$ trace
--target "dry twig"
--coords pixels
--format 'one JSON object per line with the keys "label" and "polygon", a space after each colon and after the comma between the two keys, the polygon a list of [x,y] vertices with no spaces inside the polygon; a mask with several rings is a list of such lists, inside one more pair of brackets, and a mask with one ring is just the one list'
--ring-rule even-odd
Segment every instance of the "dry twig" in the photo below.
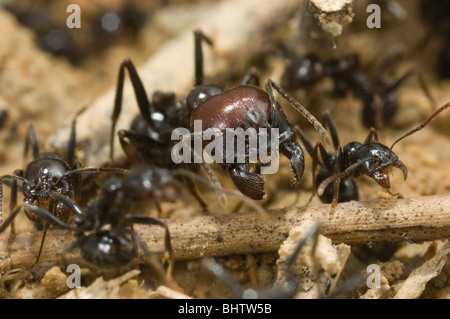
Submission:
{"label": "dry twig", "polygon": [[[322,234],[330,238],[335,244],[342,243],[356,245],[365,243],[406,241],[415,242],[438,240],[450,237],[450,195],[435,195],[406,199],[398,199],[343,203],[338,205],[334,214],[330,214],[330,205],[322,205],[314,207],[294,207],[270,211],[266,218],[261,218],[260,214],[252,212],[230,214],[218,216],[203,216],[191,218],[170,219],[166,221],[171,233],[175,259],[180,260],[194,259],[208,256],[223,256],[256,253],[276,252],[291,228],[297,226],[306,220],[314,220],[320,222]],[[10,252],[6,251],[7,233],[0,234],[0,268],[7,269],[29,265],[35,260],[40,241],[41,232],[28,232],[17,235]],[[63,230],[52,230],[48,233],[41,261],[59,262],[64,247],[75,239]],[[164,251],[164,232],[156,226],[144,226],[136,225],[135,229],[154,254],[161,255]],[[70,253],[65,255],[66,262],[84,264],[77,253]]]}

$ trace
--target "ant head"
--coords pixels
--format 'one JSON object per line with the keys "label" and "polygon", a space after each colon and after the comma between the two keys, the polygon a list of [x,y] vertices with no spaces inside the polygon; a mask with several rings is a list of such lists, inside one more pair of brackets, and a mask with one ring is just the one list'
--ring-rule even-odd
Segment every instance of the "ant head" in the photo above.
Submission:
{"label": "ant head", "polygon": [[398,157],[391,149],[384,145],[376,142],[372,142],[368,144],[361,146],[356,153],[357,158],[363,160],[360,169],[361,173],[370,177],[374,180],[381,186],[386,189],[390,188],[390,183],[389,174],[392,170],[393,166],[399,168],[403,173],[405,180],[407,177],[407,168],[398,158]]}
{"label": "ant head", "polygon": [[186,99],[186,107],[188,118],[190,118],[190,116],[193,110],[204,101],[212,96],[217,95],[223,93],[223,89],[215,85],[201,85],[192,90],[189,94]]}
{"label": "ant head", "polygon": [[46,203],[52,194],[53,191],[63,195],[67,195],[71,192],[72,177],[65,174],[70,170],[70,168],[67,163],[63,161],[59,155],[55,153],[43,153],[38,159],[29,163],[25,171],[24,178],[30,182],[25,184],[23,188],[24,195],[28,197],[34,197],[38,199],[43,207],[47,207]]}

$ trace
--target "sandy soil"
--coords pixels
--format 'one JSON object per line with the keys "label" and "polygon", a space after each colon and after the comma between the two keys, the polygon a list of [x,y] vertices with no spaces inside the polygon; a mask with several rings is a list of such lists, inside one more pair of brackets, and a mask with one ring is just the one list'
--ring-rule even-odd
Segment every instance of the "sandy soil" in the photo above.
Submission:
{"label": "sandy soil", "polygon": [[[68,15],[58,2],[43,7],[36,1],[35,7],[44,9],[57,28],[61,28],[77,39],[76,46],[68,51],[77,52],[75,65],[63,56],[57,57],[40,49],[36,43],[44,37],[17,22],[17,16],[4,9],[0,10],[0,29],[5,30],[0,51],[0,109],[8,111],[8,117],[0,132],[0,175],[13,174],[16,169],[23,169],[31,157],[23,153],[29,122],[34,123],[40,150],[51,150],[58,129],[66,127],[78,109],[85,105],[89,107],[114,90],[119,65],[124,57],[131,57],[137,66],[144,65],[155,53],[165,49],[163,45],[196,25],[201,25],[200,20],[217,11],[220,5],[210,1],[163,1],[159,4],[147,5],[147,1],[133,1],[144,21],[138,31],[123,30],[105,44],[88,36],[99,20],[103,11],[120,8],[124,1],[99,1],[92,5],[87,1],[78,1],[83,17],[81,30],[66,30],[65,19]],[[359,52],[364,72],[374,74],[383,58],[399,44],[407,54],[388,74],[395,78],[412,67],[423,74],[435,100],[434,104],[428,100],[418,84],[417,78],[411,77],[398,89],[400,108],[391,125],[379,131],[380,140],[388,146],[405,132],[420,123],[438,107],[450,101],[450,79],[440,80],[437,74],[436,56],[443,45],[443,36],[428,33],[430,28],[419,16],[416,1],[397,1],[407,11],[407,20],[401,20],[383,10],[382,29],[368,29],[365,25],[366,14],[363,3],[354,8],[353,22],[343,28],[343,34],[335,39],[336,49],[331,38],[313,39],[299,25],[302,14],[291,14],[281,25],[277,16],[267,16],[253,44],[222,53],[219,45],[208,51],[205,69],[207,79],[229,87],[236,83],[251,65],[259,69],[263,79],[270,77],[278,81],[286,62],[298,54],[311,51],[320,53],[323,58],[338,57],[351,52]],[[423,243],[383,243],[372,247],[335,245],[324,240],[323,249],[315,254],[321,256],[320,267],[299,265],[302,287],[315,287],[308,296],[321,297],[324,281],[338,274],[331,286],[336,287],[355,275],[363,273],[369,263],[381,266],[381,287],[369,289],[365,284],[340,298],[448,298],[450,290],[446,237]],[[11,268],[4,261],[9,256],[0,256],[0,298],[93,298],[174,298],[181,297],[206,298],[230,298],[234,294],[224,283],[203,270],[200,259],[176,262],[174,277],[179,289],[158,288],[160,281],[146,264],[134,267],[141,271],[102,273],[94,269],[83,268],[83,289],[69,291],[64,283],[67,277],[58,262],[40,264],[31,271]],[[450,111],[446,111],[423,130],[396,145],[395,152],[408,168],[408,178],[405,182],[399,170],[393,172],[392,189],[407,198],[429,195],[445,195],[450,193]],[[302,104],[316,106],[311,112],[317,115],[328,109],[337,128],[342,145],[354,140],[363,141],[369,132],[360,121],[361,103],[351,95],[339,101],[316,93],[331,85],[326,79],[308,92],[291,92]],[[272,285],[277,278],[278,251],[253,255],[233,255],[216,258],[243,286],[258,289]],[[306,169],[300,187],[300,194],[288,187],[292,176],[288,161],[283,158],[279,172],[266,178],[267,199],[263,203],[267,210],[302,205],[308,201],[312,186],[310,157],[306,155]],[[178,203],[162,205],[164,219],[202,215],[198,205],[188,194],[184,194]],[[90,136],[91,140],[80,139],[76,156],[91,165],[102,162],[105,158],[88,156],[93,154],[89,147],[106,142],[90,143],[102,139],[80,123],[80,136]],[[374,200],[383,195],[379,186],[368,178],[357,179],[361,200]],[[227,215],[240,198],[231,198],[228,207],[221,208],[209,186],[200,186],[214,212]],[[314,142],[319,141],[318,135],[286,104],[282,105],[291,122],[301,124]],[[36,231],[23,214],[17,218],[17,232]],[[109,118],[101,114],[98,123],[107,138],[109,132]],[[216,171],[224,187],[233,187],[229,179],[223,172]],[[172,69],[171,61],[167,60],[167,67],[174,79],[185,76]],[[3,208],[8,207],[9,187],[4,186]],[[33,12],[33,6],[24,2],[21,14]],[[135,102],[128,100],[130,109],[137,113]],[[284,247],[279,253],[288,255],[293,251]],[[431,38],[425,46],[418,46],[425,37]],[[6,243],[1,243],[1,254],[6,253]],[[176,94],[187,94],[175,85]],[[321,204],[315,197],[310,206]],[[271,23],[284,26],[274,30]],[[226,40],[214,37],[215,44]],[[149,212],[156,216],[157,212],[152,207]]]}

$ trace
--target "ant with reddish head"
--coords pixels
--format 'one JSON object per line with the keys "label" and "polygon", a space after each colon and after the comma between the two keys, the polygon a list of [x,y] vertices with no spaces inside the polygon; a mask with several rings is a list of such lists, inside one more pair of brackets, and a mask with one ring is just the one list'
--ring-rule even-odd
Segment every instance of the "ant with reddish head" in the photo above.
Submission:
{"label": "ant with reddish head", "polygon": [[52,195],[59,194],[59,198],[63,197],[72,198],[76,203],[80,200],[83,183],[80,173],[90,173],[109,172],[114,173],[123,174],[127,171],[120,168],[104,167],[92,167],[82,168],[80,163],[75,160],[76,133],[75,130],[76,118],[84,109],[77,113],[73,120],[67,150],[67,159],[63,159],[62,154],[55,152],[39,152],[39,149],[33,125],[30,123],[27,137],[25,145],[25,157],[31,147],[33,160],[29,162],[24,170],[19,169],[14,172],[14,175],[4,175],[0,177],[0,221],[3,217],[3,181],[9,181],[11,193],[9,207],[10,211],[10,215],[0,226],[0,233],[2,233],[7,227],[11,225],[8,243],[8,247],[11,247],[15,234],[14,222],[15,218],[21,210],[22,205],[17,205],[18,182],[22,182],[22,192],[24,197],[23,201],[25,205],[24,212],[28,219],[32,221],[39,230],[43,230],[43,234],[39,251],[35,262],[31,267],[35,265],[39,260],[44,243],[46,234],[52,223],[42,219],[32,211],[27,209],[27,205],[35,203],[39,206],[47,210],[57,218],[63,221],[67,221],[70,216],[70,210],[58,199]]}
{"label": "ant with reddish head", "polygon": [[[327,152],[320,142],[313,148],[311,144],[299,127],[294,128],[313,159],[313,193],[309,202],[313,197],[317,193],[322,202],[327,203],[331,203],[331,210],[334,211],[338,202],[354,200],[358,200],[358,191],[353,179],[362,175],[365,175],[371,178],[376,182],[392,196],[399,196],[390,192],[390,179],[388,175],[393,168],[399,168],[402,172],[406,181],[407,175],[407,167],[398,157],[393,151],[393,147],[400,141],[425,127],[433,118],[450,106],[450,101],[431,114],[425,122],[401,136],[389,147],[378,142],[378,138],[376,130],[372,128],[363,143],[357,142],[351,142],[341,147],[338,140],[337,132],[329,116],[325,114],[325,121],[330,130],[335,150],[335,153]],[[322,166],[317,175],[316,174],[318,165]]]}

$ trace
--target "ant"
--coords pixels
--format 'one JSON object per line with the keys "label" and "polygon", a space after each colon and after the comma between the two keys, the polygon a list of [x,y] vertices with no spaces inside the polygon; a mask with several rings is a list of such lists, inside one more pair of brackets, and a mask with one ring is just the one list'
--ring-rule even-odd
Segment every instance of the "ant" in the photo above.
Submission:
{"label": "ant", "polygon": [[172,202],[176,200],[182,186],[173,177],[169,170],[158,168],[154,169],[140,168],[131,171],[123,178],[113,177],[107,180],[103,185],[100,192],[100,196],[89,204],[85,212],[71,199],[56,192],[52,192],[51,198],[64,204],[74,215],[74,225],[71,225],[44,208],[26,203],[26,209],[43,218],[66,229],[74,231],[76,240],[64,248],[65,253],[79,248],[81,255],[85,261],[97,268],[106,270],[126,266],[132,262],[138,255],[138,244],[145,253],[153,267],[164,277],[164,271],[160,263],[151,258],[151,254],[146,245],[132,228],[133,224],[155,225],[163,227],[165,231],[165,247],[166,257],[169,261],[168,278],[171,278],[174,260],[169,229],[166,223],[159,218],[141,215],[129,215],[133,203],[146,199],[157,199]]}
{"label": "ant", "polygon": [[[9,207],[11,214],[0,226],[0,234],[11,224],[8,247],[11,247],[15,234],[14,220],[17,215],[21,211],[22,205],[17,206],[18,181],[22,182],[22,191],[24,198],[23,200],[24,204],[31,204],[36,202],[39,206],[48,210],[60,220],[67,221],[70,216],[70,211],[60,200],[56,200],[52,194],[56,193],[63,197],[72,198],[76,201],[79,201],[81,196],[81,189],[83,182],[80,174],[86,172],[91,173],[108,172],[124,174],[125,170],[118,168],[97,167],[89,168],[81,168],[81,163],[75,161],[76,131],[75,133],[76,118],[84,109],[78,112],[72,122],[71,131],[67,149],[66,160],[60,153],[54,152],[39,152],[39,149],[33,124],[29,124],[28,134],[25,145],[25,150],[24,154],[26,158],[30,147],[32,152],[33,160],[27,164],[24,170],[19,169],[14,172],[14,175],[4,175],[0,177],[0,222],[3,217],[3,181],[8,179],[11,193]],[[32,211],[25,207],[24,212],[27,218],[34,223],[38,230],[42,230],[43,234],[39,251],[35,262],[31,267],[35,265],[39,260],[44,243],[46,234],[52,223],[43,220]]]}
{"label": "ant", "polygon": [[[146,125],[139,126],[145,131],[136,132],[138,128],[136,124],[133,131],[119,131],[119,139],[124,149],[129,149],[124,140],[125,136],[139,154],[147,154],[152,158],[159,155],[165,165],[173,165],[172,158],[168,159],[173,143],[169,137],[175,127],[187,128],[189,132],[193,130],[195,121],[201,121],[201,132],[211,128],[217,129],[222,132],[231,129],[241,128],[245,131],[250,128],[259,129],[279,128],[280,150],[289,160],[294,174],[293,187],[299,182],[302,176],[304,168],[303,151],[295,139],[295,134],[286,116],[273,96],[273,88],[305,117],[320,132],[327,143],[330,141],[327,132],[317,120],[298,102],[291,97],[277,84],[270,79],[266,82],[265,91],[256,86],[250,85],[251,80],[259,81],[256,71],[252,70],[244,78],[240,84],[228,90],[224,90],[217,85],[203,85],[203,63],[202,42],[212,45],[212,41],[198,29],[194,33],[195,41],[195,87],[179,105],[184,106],[184,110],[175,107],[173,95],[169,94],[170,98],[164,99],[170,104],[158,103],[159,99],[155,99],[156,91],[151,104],[148,100],[142,83],[131,61],[127,58],[121,65],[112,119],[113,123],[111,134],[113,136],[115,123],[120,113],[124,75],[124,70],[128,69],[142,118]],[[240,154],[233,154],[234,158],[230,163],[224,163],[218,164],[228,172],[234,184],[241,193],[253,199],[259,200],[264,197],[264,178],[256,171],[251,173],[247,146],[244,163],[238,163],[237,158]],[[202,149],[209,143],[202,142]],[[266,151],[270,151],[270,147],[265,145]]]}
{"label": "ant", "polygon": [[[304,165],[303,150],[295,139],[295,134],[279,103],[274,100],[273,88],[307,119],[321,134],[325,141],[329,142],[328,134],[320,123],[298,102],[290,96],[276,83],[270,79],[266,80],[265,90],[249,84],[253,78],[258,85],[259,79],[256,70],[251,70],[238,85],[226,91],[215,85],[204,85],[199,77],[195,89],[191,91],[186,100],[187,113],[190,123],[189,128],[193,130],[196,121],[201,121],[201,131],[212,129],[218,130],[222,133],[230,129],[241,129],[245,132],[249,129],[267,129],[267,133],[273,128],[279,129],[279,149],[289,159],[294,176],[291,186],[296,186],[303,175]],[[257,162],[255,172],[250,171],[249,153],[255,151],[250,146],[246,145],[243,163],[238,158],[244,154],[233,153],[233,160],[229,160],[224,152],[220,167],[227,171],[233,182],[240,192],[252,199],[259,200],[264,197],[264,180],[259,171],[261,163]],[[263,145],[265,154],[269,153],[272,148],[268,145]],[[203,149],[209,144],[204,140],[202,144]],[[264,150],[260,147],[257,151],[258,155]],[[229,144],[224,139],[224,146]],[[270,132],[267,138],[271,138]]]}
{"label": "ant", "polygon": [[382,77],[383,73],[400,55],[400,50],[395,50],[388,55],[382,63],[373,81],[361,70],[358,54],[351,54],[339,59],[332,59],[326,62],[322,62],[319,57],[313,54],[308,54],[293,60],[285,69],[281,79],[282,87],[288,90],[295,90],[310,87],[326,77],[330,77],[333,82],[333,92],[325,92],[332,97],[343,98],[350,92],[363,103],[362,120],[363,125],[369,128],[380,128],[388,124],[396,113],[398,108],[398,97],[396,91],[404,82],[407,79],[414,74],[418,76],[420,84],[428,99],[433,102],[433,98],[420,73],[413,69],[410,69],[394,81],[388,81]]}
{"label": "ant", "polygon": [[[323,203],[331,203],[331,211],[333,212],[338,202],[354,200],[358,200],[358,191],[353,179],[362,175],[365,175],[371,178],[376,182],[392,196],[399,196],[390,192],[390,181],[388,173],[395,167],[401,170],[406,181],[407,175],[407,167],[392,150],[395,145],[400,141],[425,127],[433,118],[450,106],[450,101],[442,106],[429,116],[427,120],[415,128],[409,131],[396,140],[390,148],[378,142],[377,132],[373,127],[363,143],[357,142],[356,141],[348,143],[342,147],[340,146],[336,130],[328,114],[325,114],[324,118],[330,130],[335,150],[335,153],[327,152],[319,141],[313,149],[311,144],[303,133],[299,127],[295,128],[300,138],[313,159],[313,193],[309,201],[310,203],[316,192]],[[317,164],[322,167],[316,177]],[[319,152],[323,160],[319,161]]]}

